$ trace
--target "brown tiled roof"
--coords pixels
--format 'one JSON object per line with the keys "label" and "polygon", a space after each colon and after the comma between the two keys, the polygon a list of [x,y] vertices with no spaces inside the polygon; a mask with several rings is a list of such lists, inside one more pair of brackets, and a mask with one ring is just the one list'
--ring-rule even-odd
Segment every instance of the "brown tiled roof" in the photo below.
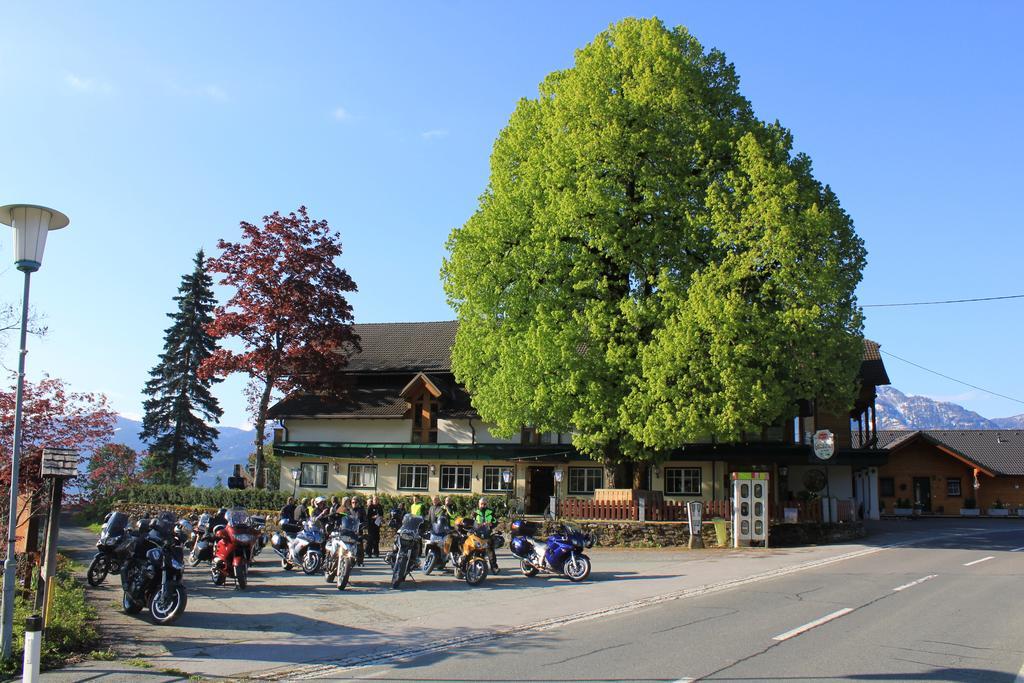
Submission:
{"label": "brown tiled roof", "polygon": [[880,348],[880,344],[864,337],[863,342],[864,347],[862,361],[876,360],[881,360]]}
{"label": "brown tiled roof", "polygon": [[878,447],[895,451],[919,437],[932,443],[939,444],[981,467],[998,475],[1013,476],[1024,476],[1024,431],[1016,430],[883,430],[878,432]]}
{"label": "brown tiled roof", "polygon": [[362,323],[353,325],[353,330],[360,338],[361,351],[353,354],[346,369],[347,372],[427,371],[451,371],[451,349],[454,344],[458,323],[454,321],[397,323]]}

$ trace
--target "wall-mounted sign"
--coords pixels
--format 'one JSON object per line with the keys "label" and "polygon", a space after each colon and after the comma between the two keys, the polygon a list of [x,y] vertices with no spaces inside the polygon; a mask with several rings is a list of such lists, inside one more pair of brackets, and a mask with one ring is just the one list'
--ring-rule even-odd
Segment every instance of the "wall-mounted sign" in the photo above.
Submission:
{"label": "wall-mounted sign", "polygon": [[822,460],[828,460],[835,454],[835,441],[833,433],[828,430],[820,430],[814,433],[812,444],[814,452],[817,457]]}

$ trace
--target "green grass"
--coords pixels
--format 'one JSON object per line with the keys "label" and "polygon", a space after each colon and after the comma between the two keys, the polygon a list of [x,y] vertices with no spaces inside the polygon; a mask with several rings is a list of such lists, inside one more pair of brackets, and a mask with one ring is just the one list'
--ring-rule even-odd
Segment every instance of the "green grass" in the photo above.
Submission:
{"label": "green grass", "polygon": [[89,658],[98,661],[112,661],[116,659],[117,655],[110,648],[105,650],[95,650],[89,653]]}
{"label": "green grass", "polygon": [[140,659],[132,659],[126,660],[126,664],[139,668],[144,669],[152,669],[154,665],[144,660]]}
{"label": "green grass", "polygon": [[94,522],[87,525],[86,528],[90,531],[96,534],[101,534],[103,524],[100,522]]}
{"label": "green grass", "polygon": [[[84,655],[93,651],[100,639],[99,634],[94,625],[96,611],[86,600],[83,585],[74,578],[73,565],[67,558],[60,556],[54,583],[54,591],[51,603],[49,621],[42,643],[41,668],[45,670],[63,666],[71,655]],[[27,598],[19,594],[15,604],[14,637],[11,659],[0,661],[0,675],[15,676],[20,672],[23,655],[25,618],[37,612],[34,608],[34,596]]]}

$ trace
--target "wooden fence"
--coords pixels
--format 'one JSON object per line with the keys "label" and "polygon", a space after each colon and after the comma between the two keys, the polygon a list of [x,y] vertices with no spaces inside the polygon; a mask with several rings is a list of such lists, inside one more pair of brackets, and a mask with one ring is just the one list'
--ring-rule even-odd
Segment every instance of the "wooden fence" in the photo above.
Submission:
{"label": "wooden fence", "polygon": [[[629,501],[601,502],[585,499],[566,498],[559,501],[559,514],[570,519],[585,520],[633,521],[639,520],[639,505]],[[824,519],[821,500],[807,502],[793,501],[771,504],[771,522],[783,522],[787,520],[786,509],[796,510],[796,523],[821,523]],[[645,505],[645,520],[653,522],[684,522],[688,520],[687,503],[682,501],[664,501],[664,502]],[[730,519],[732,514],[732,502],[728,500],[703,501],[703,520],[707,521],[716,517]],[[840,500],[835,503],[837,513],[832,521],[852,522],[856,520],[856,511],[853,500]]]}

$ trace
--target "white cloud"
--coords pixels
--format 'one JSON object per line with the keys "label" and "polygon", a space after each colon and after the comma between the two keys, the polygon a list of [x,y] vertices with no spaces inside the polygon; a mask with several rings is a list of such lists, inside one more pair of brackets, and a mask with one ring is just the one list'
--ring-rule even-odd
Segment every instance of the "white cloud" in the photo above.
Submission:
{"label": "white cloud", "polygon": [[131,420],[137,421],[141,421],[143,416],[139,413],[131,411],[120,411],[119,413],[121,416]]}
{"label": "white cloud", "polygon": [[219,86],[212,84],[204,86],[201,90],[202,94],[212,99],[219,101],[225,101],[228,99],[225,91]]}
{"label": "white cloud", "polygon": [[348,121],[352,118],[350,113],[342,106],[337,106],[332,112],[332,117],[336,120],[340,122]]}
{"label": "white cloud", "polygon": [[112,86],[108,83],[91,78],[84,77],[73,73],[67,73],[64,80],[67,85],[73,90],[84,93],[97,93],[106,94],[112,92]]}
{"label": "white cloud", "polygon": [[421,138],[425,140],[431,140],[446,137],[450,132],[446,129],[432,129],[421,133]]}

